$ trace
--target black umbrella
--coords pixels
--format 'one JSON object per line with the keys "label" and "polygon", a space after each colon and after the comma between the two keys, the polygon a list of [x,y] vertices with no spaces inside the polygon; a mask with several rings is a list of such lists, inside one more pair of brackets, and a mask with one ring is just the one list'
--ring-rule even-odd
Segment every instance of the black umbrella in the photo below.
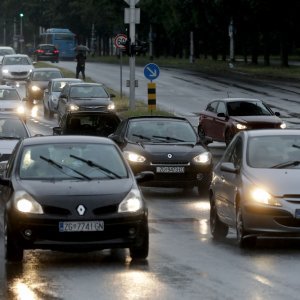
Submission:
{"label": "black umbrella", "polygon": [[89,53],[90,49],[86,46],[81,44],[79,45],[77,45],[74,49],[74,50],[79,51],[88,51]]}

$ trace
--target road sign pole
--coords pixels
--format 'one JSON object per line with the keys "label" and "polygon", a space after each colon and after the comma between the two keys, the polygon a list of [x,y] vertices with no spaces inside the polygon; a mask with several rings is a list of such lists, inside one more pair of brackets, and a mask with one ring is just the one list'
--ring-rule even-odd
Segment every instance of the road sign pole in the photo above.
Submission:
{"label": "road sign pole", "polygon": [[[131,55],[129,59],[130,69],[130,104],[129,106],[131,110],[135,110],[135,54],[131,52]],[[134,0],[130,0],[130,38],[131,44],[135,44],[135,7],[136,1]]]}

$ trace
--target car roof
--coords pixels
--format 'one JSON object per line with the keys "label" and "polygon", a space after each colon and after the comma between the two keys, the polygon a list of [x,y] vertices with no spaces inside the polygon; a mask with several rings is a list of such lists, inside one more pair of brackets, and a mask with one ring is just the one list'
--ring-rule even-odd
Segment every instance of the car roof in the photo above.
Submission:
{"label": "car roof", "polygon": [[300,129],[260,129],[256,130],[253,130],[241,131],[242,134],[249,137],[259,137],[277,135],[283,136],[290,135],[299,135],[300,137]]}
{"label": "car roof", "polygon": [[84,82],[80,79],[74,78],[70,78],[65,77],[61,78],[54,78],[49,81],[55,82],[59,82],[63,81],[70,82],[68,81],[73,82]]}
{"label": "car roof", "polygon": [[250,102],[257,101],[261,102],[263,101],[259,99],[249,98],[223,98],[219,99],[215,99],[210,102],[219,101],[230,102],[234,102],[239,101],[243,102],[247,102],[252,101]]}
{"label": "car roof", "polygon": [[26,57],[30,59],[30,57],[28,55],[24,54],[6,54],[5,57]]}
{"label": "car roof", "polygon": [[37,47],[42,46],[51,46],[55,47],[55,45],[53,44],[48,44],[42,43],[44,44],[38,44]]}
{"label": "car roof", "polygon": [[48,135],[50,136],[37,136],[25,138],[23,141],[23,145],[26,146],[32,145],[49,144],[54,144],[79,143],[94,143],[107,144],[114,145],[114,143],[111,139],[104,137],[93,136],[73,135],[58,135],[52,136]]}
{"label": "car roof", "polygon": [[16,90],[18,89],[14,86],[8,85],[0,85],[1,90],[2,89],[7,89]]}
{"label": "car roof", "polygon": [[85,82],[81,81],[83,82],[76,82],[68,83],[70,87],[71,86],[99,86],[103,87],[105,86],[101,83],[89,83]]}
{"label": "car roof", "polygon": [[149,115],[146,115],[142,116],[137,116],[129,117],[126,119],[131,120],[144,120],[148,119],[157,120],[161,119],[162,120],[170,120],[185,121],[189,122],[186,118],[182,117],[172,116],[161,116]]}
{"label": "car roof", "polygon": [[57,71],[61,72],[60,69],[56,68],[47,67],[43,68],[36,68],[31,71],[33,72],[35,72],[44,71],[42,72],[47,71]]}
{"label": "car roof", "polygon": [[9,50],[13,49],[14,51],[14,48],[7,46],[0,46],[0,49],[9,49]]}

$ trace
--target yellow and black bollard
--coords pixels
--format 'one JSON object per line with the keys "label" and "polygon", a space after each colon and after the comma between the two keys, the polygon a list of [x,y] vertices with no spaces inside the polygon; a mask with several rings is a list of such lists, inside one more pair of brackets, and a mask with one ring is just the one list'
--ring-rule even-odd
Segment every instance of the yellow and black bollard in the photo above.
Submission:
{"label": "yellow and black bollard", "polygon": [[156,83],[151,83],[153,82],[149,83],[148,84],[148,111],[151,111],[156,110]]}

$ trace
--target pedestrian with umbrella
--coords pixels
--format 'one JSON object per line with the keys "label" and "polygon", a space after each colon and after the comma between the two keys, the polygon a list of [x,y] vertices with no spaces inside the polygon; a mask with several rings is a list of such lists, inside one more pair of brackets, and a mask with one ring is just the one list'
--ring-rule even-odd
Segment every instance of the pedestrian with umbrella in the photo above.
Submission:
{"label": "pedestrian with umbrella", "polygon": [[86,52],[89,51],[88,47],[87,47],[83,45],[79,45],[75,48],[77,52],[78,52],[76,56],[77,63],[76,68],[76,78],[80,78],[79,77],[80,72],[82,75],[83,80],[85,80],[85,66],[86,56]]}

